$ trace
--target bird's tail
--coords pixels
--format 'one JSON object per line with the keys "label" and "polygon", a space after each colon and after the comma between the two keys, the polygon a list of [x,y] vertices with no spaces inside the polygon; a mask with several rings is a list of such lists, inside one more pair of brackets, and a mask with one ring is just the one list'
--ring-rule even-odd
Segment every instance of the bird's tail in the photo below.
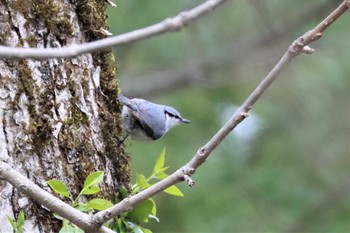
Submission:
{"label": "bird's tail", "polygon": [[130,103],[130,99],[121,94],[120,95],[119,93],[118,98],[121,104],[126,106],[134,111],[137,111],[137,107],[131,102]]}
{"label": "bird's tail", "polygon": [[129,103],[129,98],[128,98],[121,94],[120,95],[119,93],[118,98],[121,104],[126,105],[126,107]]}

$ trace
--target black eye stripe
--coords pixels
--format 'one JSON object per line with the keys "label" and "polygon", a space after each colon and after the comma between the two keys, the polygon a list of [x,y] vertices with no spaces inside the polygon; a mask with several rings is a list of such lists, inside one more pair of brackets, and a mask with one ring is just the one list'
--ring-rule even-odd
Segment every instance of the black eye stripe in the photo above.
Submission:
{"label": "black eye stripe", "polygon": [[173,116],[171,113],[165,110],[164,109],[164,113],[170,116]]}
{"label": "black eye stripe", "polygon": [[173,117],[177,119],[180,119],[180,117],[169,112],[165,110],[164,109],[164,113],[167,114],[171,117]]}

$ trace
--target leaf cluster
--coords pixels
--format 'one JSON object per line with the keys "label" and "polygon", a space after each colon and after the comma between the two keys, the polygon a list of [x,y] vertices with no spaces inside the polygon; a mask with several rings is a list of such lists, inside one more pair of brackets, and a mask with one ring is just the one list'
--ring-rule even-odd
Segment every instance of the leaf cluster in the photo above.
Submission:
{"label": "leaf cluster", "polygon": [[[149,222],[150,219],[153,219],[159,222],[159,219],[156,215],[157,211],[157,207],[155,201],[151,198],[149,198],[135,206],[132,211],[123,214],[119,218],[117,222],[111,227],[118,232],[152,233],[152,231],[143,227],[144,224]],[[126,193],[128,192],[124,189],[120,190],[120,201],[129,196],[127,195],[133,195],[152,186],[156,181],[163,180],[169,176],[164,172],[169,169],[169,166],[165,166],[165,156],[167,150],[163,149],[157,160],[155,164],[151,175],[147,178],[142,174],[137,175],[135,184],[132,186],[132,190],[130,194]],[[174,185],[162,191],[168,194],[175,196],[182,197],[184,196],[182,192]]]}
{"label": "leaf cluster", "polygon": [[[70,193],[66,184],[59,180],[55,179],[47,181],[47,184],[51,187],[54,192],[67,198],[71,201],[71,205],[75,208],[83,212],[87,212],[95,210],[100,211],[113,206],[113,203],[111,201],[99,198],[94,198],[85,203],[80,202],[80,197],[96,194],[101,191],[98,186],[103,180],[104,172],[102,171],[98,171],[92,173],[85,179],[83,188],[77,196],[76,198],[73,198],[72,194]],[[60,216],[54,214],[56,218],[62,220],[63,224],[62,229],[61,227],[60,233],[77,232],[84,232],[76,226]]]}
{"label": "leaf cluster", "polygon": [[10,217],[11,216],[6,215],[8,221],[11,225],[15,233],[23,233],[23,230],[25,218],[23,211],[20,211],[18,215],[17,221],[16,221]]}
{"label": "leaf cluster", "polygon": [[[65,183],[56,179],[49,180],[47,183],[54,192],[69,199],[73,207],[83,212],[101,211],[113,206],[112,202],[108,200],[100,198],[94,198],[86,202],[81,202],[81,197],[96,194],[100,192],[99,184],[103,181],[104,173],[103,171],[92,172],[85,180],[83,188],[78,195],[74,198]],[[117,232],[125,233],[129,232],[142,233],[152,233],[152,231],[143,227],[143,224],[148,223],[150,219],[154,219],[159,222],[159,220],[156,216],[157,211],[156,204],[152,198],[149,198],[135,206],[132,210],[117,217],[104,224],[108,227]],[[116,202],[119,202],[130,195],[133,195],[152,186],[152,182],[162,180],[169,176],[164,172],[169,169],[169,166],[165,166],[165,156],[166,150],[163,149],[155,164],[151,175],[147,178],[142,174],[138,174],[136,178],[136,183],[132,185],[132,189],[129,194],[125,188],[119,189],[119,195]],[[64,223],[63,224],[60,233],[81,233],[83,231],[67,220],[56,214],[53,215]],[[171,195],[180,197],[184,196],[182,192],[174,185],[164,190],[164,192]],[[11,225],[16,226],[16,224],[11,223]]]}

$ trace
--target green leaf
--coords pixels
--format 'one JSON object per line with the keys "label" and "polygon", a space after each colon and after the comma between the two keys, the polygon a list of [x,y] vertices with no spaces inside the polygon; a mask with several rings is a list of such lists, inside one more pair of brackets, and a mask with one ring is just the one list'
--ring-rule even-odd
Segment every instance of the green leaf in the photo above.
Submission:
{"label": "green leaf", "polygon": [[79,194],[77,198],[77,200],[80,196],[81,195],[89,195],[94,194],[99,192],[100,190],[96,185],[102,182],[103,180],[104,172],[102,171],[97,171],[99,172],[94,172],[92,173],[85,179],[83,188]]}
{"label": "green leaf", "polygon": [[75,230],[73,226],[69,224],[63,224],[62,228],[60,229],[59,233],[75,233]]}
{"label": "green leaf", "polygon": [[162,180],[168,177],[168,176],[164,171],[168,169],[169,167],[168,165],[167,167],[163,167],[165,168],[159,170],[155,173],[155,177],[160,180]]}
{"label": "green leaf", "polygon": [[84,189],[86,188],[90,188],[90,187],[98,184],[102,182],[103,180],[104,172],[102,171],[97,171],[99,172],[94,172],[89,175],[85,180],[84,185]]}
{"label": "green leaf", "polygon": [[129,196],[128,192],[124,186],[119,189],[119,193],[122,199],[123,199]]}
{"label": "green leaf", "polygon": [[131,220],[133,222],[139,224],[143,223],[147,220],[149,215],[152,213],[153,205],[154,207],[154,202],[149,199],[148,199],[144,201],[135,206],[135,207],[132,211],[127,214],[127,218]]}
{"label": "green leaf", "polygon": [[109,201],[104,199],[98,198],[94,198],[96,199],[93,199],[86,203],[86,205],[90,208],[101,211],[102,210],[104,210],[114,205]]}
{"label": "green leaf", "polygon": [[65,222],[59,232],[60,233],[84,233],[84,231],[77,227],[78,226],[73,225],[68,222],[66,222],[66,224]]}
{"label": "green leaf", "polygon": [[58,219],[63,221],[64,218],[60,216],[57,214],[53,213],[54,217]]}
{"label": "green leaf", "polygon": [[75,208],[82,212],[87,212],[93,210],[93,209],[89,207],[84,203],[78,203],[78,206],[76,207]]}
{"label": "green leaf", "polygon": [[142,188],[147,188],[151,186],[147,181],[147,180],[143,174],[139,174],[138,176],[137,174],[136,183],[137,185]]}
{"label": "green leaf", "polygon": [[84,231],[75,225],[74,226],[74,232],[77,233],[84,233]]}
{"label": "green leaf", "polygon": [[140,226],[136,225],[135,225],[133,229],[133,233],[143,233],[142,228]]}
{"label": "green leaf", "polygon": [[167,167],[163,167],[157,170],[156,170],[155,174],[164,172],[170,168],[170,166],[165,166]]}
{"label": "green leaf", "polygon": [[16,225],[12,218],[8,215],[6,214],[7,219],[8,221],[11,225],[14,230],[16,229]]}
{"label": "green leaf", "polygon": [[83,195],[81,194],[86,195],[91,195],[99,192],[100,191],[99,187],[95,186],[90,186],[92,187],[87,187],[82,190],[80,194]]}
{"label": "green leaf", "polygon": [[127,230],[127,226],[124,220],[120,218],[118,218],[117,221],[118,224],[118,228],[116,232],[122,233],[126,233],[128,232]]}
{"label": "green leaf", "polygon": [[166,151],[165,147],[164,147],[160,155],[157,160],[153,170],[153,173],[156,173],[159,169],[163,168],[165,161],[165,155]]}
{"label": "green leaf", "polygon": [[182,197],[185,195],[174,185],[173,185],[168,188],[164,190],[162,191],[171,195]]}
{"label": "green leaf", "polygon": [[155,220],[159,223],[160,222],[159,218],[153,215],[149,215],[149,219],[154,219]]}
{"label": "green leaf", "polygon": [[151,211],[151,215],[156,216],[157,211],[156,206],[156,204],[152,198],[147,199],[151,201],[152,201],[153,205],[153,207]]}
{"label": "green leaf", "polygon": [[15,231],[19,233],[23,232],[24,223],[25,219],[23,211],[20,211],[19,216],[18,214],[18,219],[16,225],[16,227],[17,231]]}
{"label": "green leaf", "polygon": [[48,180],[47,183],[51,188],[53,191],[70,199],[71,199],[70,194],[66,185],[61,181],[56,179],[51,179],[53,180]]}
{"label": "green leaf", "polygon": [[144,228],[141,227],[143,233],[153,233],[151,230]]}

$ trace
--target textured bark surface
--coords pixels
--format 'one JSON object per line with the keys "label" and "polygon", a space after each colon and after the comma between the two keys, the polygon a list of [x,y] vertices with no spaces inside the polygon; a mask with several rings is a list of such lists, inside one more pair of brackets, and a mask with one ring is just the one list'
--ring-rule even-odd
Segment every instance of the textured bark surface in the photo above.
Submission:
{"label": "textured bark surface", "polygon": [[[79,192],[87,175],[94,171],[105,171],[105,178],[100,195],[113,201],[120,185],[128,185],[129,179],[128,159],[122,148],[118,148],[116,143],[121,134],[119,108],[117,101],[118,85],[114,78],[116,70],[114,58],[110,50],[91,54],[84,55],[71,59],[27,60],[0,60],[0,159],[6,162],[43,188],[50,191],[45,181],[52,179],[59,179],[66,183],[75,195]],[[33,47],[43,48],[50,47],[59,47],[91,41],[105,37],[99,29],[107,29],[104,1],[74,1],[10,0],[12,1],[0,0],[0,44],[8,46]],[[25,232],[57,232],[60,227],[59,221],[55,220],[51,213],[24,196],[7,183],[0,180],[0,223],[2,232],[8,232],[12,229],[6,218],[6,214],[15,219],[20,210],[24,211],[26,217]]]}

